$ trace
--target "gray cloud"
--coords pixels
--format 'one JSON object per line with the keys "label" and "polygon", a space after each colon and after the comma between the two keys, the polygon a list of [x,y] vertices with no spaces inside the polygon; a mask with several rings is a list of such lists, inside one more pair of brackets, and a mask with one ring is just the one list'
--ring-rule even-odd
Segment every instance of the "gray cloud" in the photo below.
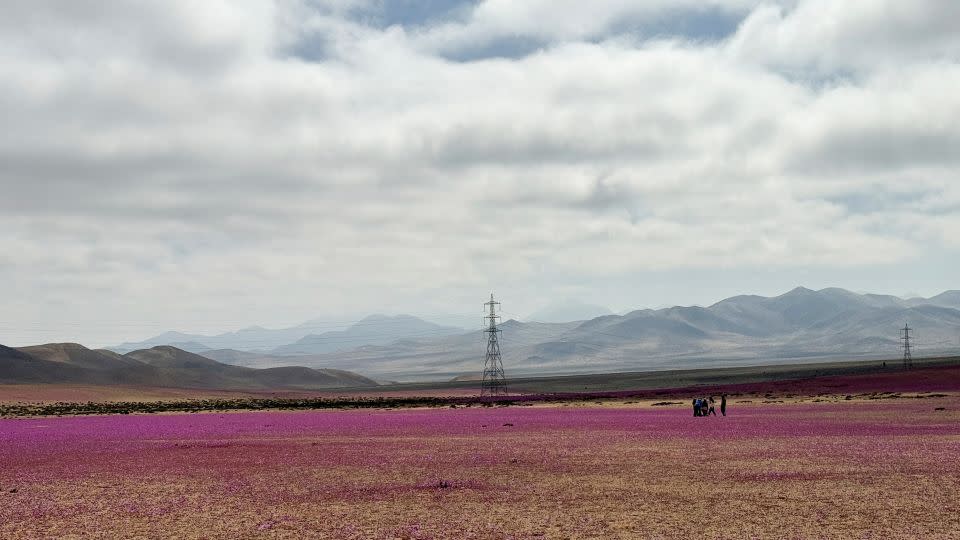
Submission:
{"label": "gray cloud", "polygon": [[[472,4],[440,3],[432,12],[402,14],[376,2],[124,3],[14,4],[0,23],[0,186],[4,295],[11,313],[0,327],[0,342],[17,344],[50,334],[99,344],[146,336],[155,328],[217,331],[249,324],[287,324],[316,315],[347,317],[373,311],[463,312],[492,287],[512,294],[516,313],[534,311],[551,291],[594,293],[616,310],[679,300],[647,298],[652,292],[610,293],[605,283],[624,283],[639,275],[736,269],[798,276],[880,266],[888,269],[927,253],[957,257],[957,147],[960,101],[951,90],[960,79],[953,28],[933,2],[919,2],[884,10],[860,2],[829,4],[808,0],[773,8],[750,2],[580,2],[518,3],[489,0]],[[829,10],[838,23],[825,36],[817,10]],[[896,193],[907,180],[922,197],[872,196]],[[539,45],[517,55],[512,38]],[[871,47],[853,46],[869,32]]]}

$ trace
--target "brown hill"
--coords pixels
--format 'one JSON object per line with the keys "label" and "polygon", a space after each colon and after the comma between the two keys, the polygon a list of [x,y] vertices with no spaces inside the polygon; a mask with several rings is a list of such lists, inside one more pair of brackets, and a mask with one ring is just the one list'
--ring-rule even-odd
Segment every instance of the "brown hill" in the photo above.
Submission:
{"label": "brown hill", "polygon": [[316,369],[297,366],[293,367],[281,367],[252,370],[256,379],[267,387],[274,387],[282,385],[289,388],[294,386],[305,387],[368,387],[379,386],[375,381],[353,372],[335,369]]}
{"label": "brown hill", "polygon": [[193,353],[169,346],[159,346],[129,353],[124,357],[134,359],[156,370],[158,378],[168,383],[174,381],[180,386],[212,388],[251,389],[293,388],[302,389],[314,388],[367,387],[377,386],[376,382],[358,374],[342,370],[316,369],[301,367],[283,367],[264,369],[258,369],[227,365]]}
{"label": "brown hill", "polygon": [[132,367],[139,366],[141,363],[108,350],[92,350],[75,343],[55,343],[50,344],[22,347],[18,350],[35,358],[97,370],[110,370],[121,366]]}
{"label": "brown hill", "polygon": [[91,350],[78,344],[62,343],[24,347],[17,349],[0,346],[0,381],[8,383],[62,383],[99,385],[108,384],[185,388],[244,390],[317,389],[352,387],[372,387],[378,385],[374,381],[355,373],[338,370],[317,370],[299,367],[264,369],[255,369],[226,365],[204,357],[169,346],[161,346],[120,355],[109,351]]}
{"label": "brown hill", "polygon": [[147,349],[133,351],[123,355],[126,359],[131,359],[139,363],[161,369],[191,369],[219,371],[233,367],[193,353],[171,346],[157,346]]}
{"label": "brown hill", "polygon": [[81,368],[70,365],[63,366],[57,363],[37,358],[19,350],[0,345],[0,382],[11,383],[64,382],[81,377],[85,371]]}

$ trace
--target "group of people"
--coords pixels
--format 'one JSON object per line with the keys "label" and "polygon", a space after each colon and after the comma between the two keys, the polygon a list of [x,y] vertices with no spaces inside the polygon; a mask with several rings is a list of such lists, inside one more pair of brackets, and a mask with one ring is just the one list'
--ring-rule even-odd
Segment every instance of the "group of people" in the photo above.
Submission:
{"label": "group of people", "polygon": [[[710,396],[709,398],[697,398],[693,399],[693,408],[695,417],[707,416],[712,415],[716,416],[715,401],[714,396]],[[726,396],[725,394],[721,396],[720,410],[722,416],[726,416]]]}

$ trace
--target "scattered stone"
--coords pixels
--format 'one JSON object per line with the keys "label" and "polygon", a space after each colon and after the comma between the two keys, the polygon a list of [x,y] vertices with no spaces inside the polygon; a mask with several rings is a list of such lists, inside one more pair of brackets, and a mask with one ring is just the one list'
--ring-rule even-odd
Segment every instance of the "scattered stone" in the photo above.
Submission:
{"label": "scattered stone", "polygon": [[515,425],[512,423],[504,423],[503,426],[506,427],[512,427]]}

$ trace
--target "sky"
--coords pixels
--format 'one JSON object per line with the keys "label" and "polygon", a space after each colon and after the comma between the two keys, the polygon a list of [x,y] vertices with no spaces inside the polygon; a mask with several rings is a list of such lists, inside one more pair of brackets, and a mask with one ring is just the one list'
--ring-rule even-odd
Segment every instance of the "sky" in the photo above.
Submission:
{"label": "sky", "polygon": [[960,3],[937,0],[671,0],[543,0],[29,1],[5,3],[0,21],[0,275],[0,342],[10,346],[64,340],[99,346],[145,338],[167,330],[215,333],[249,326],[284,327],[312,318],[343,326],[370,313],[409,313],[440,322],[478,318],[491,291],[502,301],[505,317],[519,317],[566,298],[618,310],[671,305],[707,305],[737,293],[780,294],[798,285],[927,297],[960,285]]}

